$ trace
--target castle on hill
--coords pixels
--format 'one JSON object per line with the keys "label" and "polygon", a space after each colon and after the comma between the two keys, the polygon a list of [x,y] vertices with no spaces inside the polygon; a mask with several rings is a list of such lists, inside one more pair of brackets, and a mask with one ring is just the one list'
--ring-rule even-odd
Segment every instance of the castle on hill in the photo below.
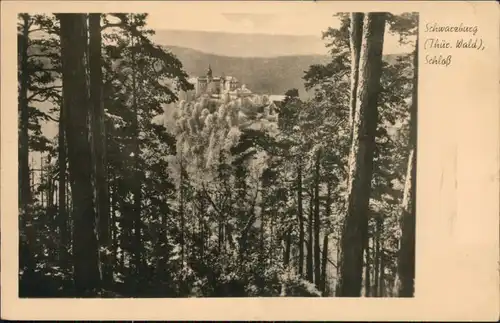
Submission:
{"label": "castle on hill", "polygon": [[[232,99],[251,96],[254,94],[251,90],[247,88],[245,84],[240,85],[239,81],[236,77],[223,75],[219,76],[214,76],[210,64],[205,75],[192,77],[188,80],[194,86],[194,90],[188,91],[180,91],[179,99],[184,100],[191,101],[203,95],[208,95],[213,98],[219,98],[221,94],[228,93]],[[282,95],[274,95],[268,94],[268,99],[277,105],[280,106],[286,96]]]}
{"label": "castle on hill", "polygon": [[194,85],[194,93],[196,97],[206,94],[216,97],[223,93],[227,92],[233,97],[243,96],[247,95],[251,95],[253,93],[244,85],[240,86],[240,84],[237,78],[233,76],[227,76],[223,75],[219,76],[214,76],[210,64],[209,66],[206,75],[204,76],[193,77],[189,79],[189,82]]}

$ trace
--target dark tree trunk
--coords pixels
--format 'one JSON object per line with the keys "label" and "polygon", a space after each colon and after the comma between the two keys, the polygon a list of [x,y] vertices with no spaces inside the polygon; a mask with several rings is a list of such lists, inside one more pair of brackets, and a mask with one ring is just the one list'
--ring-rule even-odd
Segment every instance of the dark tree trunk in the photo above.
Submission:
{"label": "dark tree trunk", "polygon": [[48,152],[47,157],[46,165],[47,169],[46,178],[46,191],[47,197],[46,195],[47,203],[47,207],[48,211],[50,214],[50,218],[52,221],[52,212],[54,204],[53,201],[53,187],[51,175],[51,157],[50,152]]}
{"label": "dark tree trunk", "polygon": [[118,251],[117,253],[118,247],[118,231],[116,226],[117,222],[116,211],[116,182],[115,175],[113,174],[109,177],[113,177],[113,182],[110,183],[110,205],[111,225],[112,247],[113,257],[113,261],[117,260]]}
{"label": "dark tree trunk", "polygon": [[385,255],[383,247],[381,248],[380,257],[380,261],[379,280],[379,287],[378,296],[380,297],[384,297],[385,295],[385,273],[384,275],[385,267]]}
{"label": "dark tree trunk", "polygon": [[93,200],[93,189],[91,179],[92,174],[91,149],[88,139],[88,132],[87,123],[90,107],[88,96],[88,87],[86,79],[85,62],[85,45],[87,41],[87,35],[85,31],[86,14],[59,14],[60,24],[62,67],[63,93],[63,105],[65,120],[72,199],[74,277],[77,296],[88,296],[100,287],[100,279],[97,238],[95,233],[96,225],[96,217]]}
{"label": "dark tree trunk", "polygon": [[18,36],[19,66],[19,76],[18,74],[19,92],[18,100],[19,108],[19,151],[18,155],[19,163],[18,177],[19,183],[19,207],[25,210],[27,206],[31,203],[30,170],[29,163],[29,136],[28,131],[29,121],[28,98],[29,79],[28,68],[29,27],[29,17],[26,13],[22,15],[23,22],[22,31],[22,35]]}
{"label": "dark tree trunk", "polygon": [[[222,217],[220,214],[218,217],[218,250],[219,254],[222,254],[224,250],[224,229],[223,224]],[[247,242],[246,241],[246,236],[245,238],[243,241]],[[245,249],[246,248],[243,248],[243,253]]]}
{"label": "dark tree trunk", "polygon": [[364,13],[355,12],[351,13],[350,32],[351,65],[351,79],[350,114],[350,130],[352,134],[354,124],[356,105],[356,96],[358,84],[359,74],[359,67],[361,46],[362,42],[363,26]]}
{"label": "dark tree trunk", "polygon": [[59,114],[59,129],[58,148],[59,180],[59,228],[60,240],[61,238],[59,249],[60,259],[62,268],[66,268],[68,265],[68,247],[69,243],[68,230],[68,217],[66,207],[66,144],[64,128],[65,126],[64,109],[61,103]]}
{"label": "dark tree trunk", "polygon": [[[180,219],[181,225],[180,234],[181,256],[181,261],[184,262],[185,248],[185,182],[184,184],[185,178],[184,167],[182,154],[181,153],[180,170],[180,199]],[[223,223],[219,222],[219,252],[222,247],[224,239],[224,233],[222,228],[222,224]]]}
{"label": "dark tree trunk", "polygon": [[[286,271],[290,266],[291,245],[291,233],[292,229],[290,226],[286,231],[285,233],[284,242],[285,243],[283,257],[283,263]],[[286,296],[287,292],[287,286],[286,282],[282,282],[281,287],[281,296]]]}
{"label": "dark tree trunk", "polygon": [[401,219],[400,218],[402,232],[401,243],[398,258],[398,276],[399,284],[397,292],[399,297],[414,297],[415,259],[415,239],[416,189],[417,145],[416,146],[417,136],[418,82],[418,38],[414,56],[414,77],[413,84],[412,101],[410,113],[410,129],[408,166],[407,170],[403,200]]}
{"label": "dark tree trunk", "polygon": [[[35,174],[35,170],[31,168],[29,174],[30,172],[30,177],[31,185],[30,183],[31,191],[30,189],[31,195],[33,191],[35,186],[35,182],[34,180]],[[33,156],[31,156],[31,160],[32,164],[34,164],[34,160]]]}
{"label": "dark tree trunk", "polygon": [[[106,137],[105,132],[105,120],[102,93],[102,82],[101,27],[100,20],[102,16],[98,13],[91,13],[89,16],[89,59],[90,81],[90,97],[92,105],[91,116],[91,129],[94,159],[93,157],[95,184],[95,192],[98,223],[98,234],[100,246],[106,250],[110,251],[109,203],[107,180],[106,153],[105,144]],[[106,251],[100,254],[102,266],[102,277],[104,285],[111,283],[112,269],[111,260]]]}
{"label": "dark tree trunk", "polygon": [[270,266],[273,266],[274,256],[274,220],[278,215],[277,210],[275,209],[270,219],[270,233],[269,252],[269,256]]}
{"label": "dark tree trunk", "polygon": [[[205,256],[206,234],[204,219],[204,213],[202,212],[198,212],[200,231],[201,238],[200,249],[200,258],[202,263],[204,262]],[[201,210],[206,210],[205,201],[201,193],[198,192],[197,196],[198,202],[201,208]],[[165,220],[161,223],[165,223],[167,219],[163,219]],[[165,212],[163,216],[164,217],[166,217]],[[165,226],[164,229],[166,229]]]}
{"label": "dark tree trunk", "polygon": [[303,273],[304,267],[304,225],[303,212],[302,177],[302,165],[300,161],[299,163],[297,173],[297,197],[298,209],[299,231],[299,249],[298,270],[299,274],[303,279],[304,271]]}
{"label": "dark tree trunk", "polygon": [[370,297],[371,280],[370,279],[370,254],[369,241],[369,237],[366,238],[365,253],[365,297]]}
{"label": "dark tree trunk", "polygon": [[285,234],[285,240],[284,259],[284,264],[285,268],[289,266],[290,262],[291,244],[291,228],[287,230],[287,231]]}
{"label": "dark tree trunk", "polygon": [[39,186],[40,196],[40,201],[42,206],[45,206],[45,202],[44,195],[45,189],[44,191],[43,187],[45,183],[44,171],[44,167],[43,152],[40,152],[40,182]]}
{"label": "dark tree trunk", "polygon": [[[323,240],[322,260],[321,265],[322,265],[321,274],[321,290],[324,296],[328,295],[327,294],[327,273],[328,251],[328,247],[329,241],[328,237],[329,233],[325,232]],[[325,207],[325,218],[330,219],[331,214],[332,192],[332,182],[329,180],[327,184],[327,197]]]}
{"label": "dark tree trunk", "polygon": [[131,36],[131,41],[132,53],[131,57],[132,63],[132,86],[133,108],[134,117],[132,119],[133,144],[134,174],[133,187],[134,205],[133,209],[134,217],[133,224],[134,230],[133,247],[133,251],[136,274],[139,278],[142,271],[142,260],[141,256],[142,252],[142,221],[141,216],[142,210],[141,205],[142,197],[142,193],[140,161],[139,125],[138,92],[136,70],[137,70],[135,49],[136,51],[135,36]]}
{"label": "dark tree trunk", "polygon": [[[118,180],[115,187],[117,191],[116,196],[120,198],[117,199],[117,206],[119,211],[120,217],[121,227],[119,239],[120,253],[120,271],[124,272],[125,268],[125,254],[130,257],[130,248],[132,243],[133,236],[132,232],[133,222],[133,217],[130,211],[130,209],[125,203],[122,198],[124,192],[120,188],[122,181]],[[128,271],[130,272],[130,266],[127,267]],[[117,180],[117,177],[114,178]]]}
{"label": "dark tree trunk", "polygon": [[[68,239],[67,248],[67,252],[70,245],[71,247],[73,243],[73,220],[70,214],[72,206],[71,189],[70,181],[69,177],[69,173],[67,170],[66,175],[66,190],[65,188],[66,196],[66,215],[67,235]],[[66,156],[66,163],[68,163],[68,157],[67,139],[66,130],[65,131]],[[69,254],[68,252],[68,259],[70,259]],[[66,164],[66,169],[68,169],[68,167]],[[67,128],[65,124],[65,129]]]}
{"label": "dark tree trunk", "polygon": [[314,284],[313,258],[313,246],[314,242],[313,231],[313,216],[314,194],[314,190],[311,186],[310,193],[309,209],[308,218],[308,238],[307,249],[306,270],[307,280]]}
{"label": "dark tree trunk", "polygon": [[265,239],[265,212],[263,211],[261,211],[260,216],[260,253],[261,261],[263,261],[265,254],[264,256],[265,248],[265,243],[264,245]]}
{"label": "dark tree trunk", "polygon": [[135,169],[134,190],[134,206],[133,210],[134,214],[134,252],[136,271],[137,275],[140,275],[142,262],[141,253],[142,255],[142,217],[141,219],[142,208],[141,204],[142,198],[142,189],[140,172],[139,157],[140,152],[138,148],[138,138],[134,146],[135,155],[134,160]]}
{"label": "dark tree trunk", "polygon": [[322,292],[323,296],[326,296],[327,284],[327,270],[326,272],[328,257],[328,234],[325,233],[324,237],[323,238],[323,246],[321,264],[321,282],[319,287],[321,292]]}
{"label": "dark tree trunk", "polygon": [[376,218],[376,227],[374,236],[375,242],[375,253],[373,259],[374,257],[374,275],[373,279],[374,283],[372,295],[374,297],[378,297],[379,295],[378,290],[379,286],[379,282],[380,252],[380,243],[379,238],[380,240],[381,226],[382,220],[380,217]]}
{"label": "dark tree trunk", "polygon": [[[32,245],[36,241],[36,236],[32,226],[26,225],[30,220],[29,206],[32,201],[32,194],[30,180],[29,153],[29,120],[28,97],[28,90],[30,81],[28,67],[28,55],[29,39],[30,17],[26,14],[22,14],[22,30],[20,35],[18,35],[18,84],[19,136],[18,161],[18,205],[20,213],[19,220],[19,228],[26,233],[26,241],[19,240],[19,246],[20,250],[19,263],[20,269],[24,267],[25,271],[24,277],[27,281],[31,281],[36,267]],[[34,171],[31,178],[34,179]]]}
{"label": "dark tree trunk", "polygon": [[314,179],[315,177],[314,190],[314,278],[317,288],[321,290],[321,272],[320,259],[321,255],[320,248],[320,203],[319,189],[320,179],[320,168],[321,154],[321,150],[318,150],[316,154],[315,170]]}
{"label": "dark tree trunk", "polygon": [[341,268],[342,251],[341,248],[341,239],[337,239],[336,244],[336,258],[337,260],[336,277],[335,296],[339,296],[341,295],[340,290],[341,284],[340,286]]}
{"label": "dark tree trunk", "polygon": [[363,254],[365,242],[365,234],[368,223],[368,210],[372,176],[373,160],[378,114],[377,108],[380,89],[380,80],[382,68],[382,54],[386,17],[386,13],[369,13],[365,15],[363,38],[359,71],[359,81],[357,91],[357,98],[351,151],[349,159],[349,173],[347,213],[344,225],[341,243],[342,250],[341,273],[339,291],[341,297],[359,297],[361,292],[363,263]]}

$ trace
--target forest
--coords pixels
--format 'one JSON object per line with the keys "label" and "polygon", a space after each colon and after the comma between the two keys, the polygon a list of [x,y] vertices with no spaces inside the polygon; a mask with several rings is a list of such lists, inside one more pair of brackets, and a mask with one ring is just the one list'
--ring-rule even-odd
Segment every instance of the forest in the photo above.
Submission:
{"label": "forest", "polygon": [[[264,92],[235,98],[224,92],[217,97],[201,95],[191,100],[182,98],[193,88],[181,62],[174,54],[152,41],[147,14],[106,13],[18,14],[18,95],[19,297],[92,297],[97,298],[156,297],[414,297],[415,264],[415,206],[417,145],[418,13],[335,13],[341,27],[323,30],[323,38],[332,58],[327,64],[310,66],[303,76],[304,87],[315,94],[303,100],[296,89],[287,90],[284,101],[276,105]],[[389,63],[383,60],[384,36],[389,33],[399,36],[399,42],[413,45],[414,50]],[[57,133],[52,139],[43,132],[49,123]]]}

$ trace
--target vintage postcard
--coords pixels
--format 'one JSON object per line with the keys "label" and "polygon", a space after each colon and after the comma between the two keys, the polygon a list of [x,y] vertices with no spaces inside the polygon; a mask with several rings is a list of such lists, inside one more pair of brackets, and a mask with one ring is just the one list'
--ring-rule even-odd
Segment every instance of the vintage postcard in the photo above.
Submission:
{"label": "vintage postcard", "polygon": [[499,9],[495,2],[201,1],[3,1],[2,5],[1,198],[1,314],[3,319],[92,320],[493,320],[499,319],[499,152],[500,148],[499,73]]}

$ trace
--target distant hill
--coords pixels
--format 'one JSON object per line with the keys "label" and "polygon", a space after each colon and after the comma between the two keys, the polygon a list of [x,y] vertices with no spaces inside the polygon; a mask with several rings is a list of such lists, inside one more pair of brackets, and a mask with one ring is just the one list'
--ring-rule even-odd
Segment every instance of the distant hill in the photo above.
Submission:
{"label": "distant hill", "polygon": [[[301,55],[270,57],[231,57],[207,53],[189,48],[173,46],[164,46],[180,59],[186,72],[191,76],[196,76],[205,75],[209,64],[210,64],[215,76],[221,74],[234,76],[243,84],[256,93],[283,94],[289,89],[296,87],[303,98],[309,95],[305,92],[303,77],[305,71],[308,70],[310,65],[327,63],[331,58],[326,55]],[[394,63],[399,55],[392,54],[383,56],[385,60],[390,63]]]}
{"label": "distant hill", "polygon": [[248,88],[257,93],[284,94],[288,89],[295,88],[299,89],[300,95],[305,95],[302,77],[311,64],[322,64],[329,60],[328,56],[313,55],[295,56],[284,56],[268,58],[256,57],[231,57],[205,53],[194,49],[172,46],[164,46],[180,59],[187,73],[192,76],[205,75],[209,64],[210,64],[215,76],[221,74],[235,76],[240,82],[240,84],[246,84]]}
{"label": "distant hill", "polygon": [[249,34],[222,32],[177,30],[156,30],[155,35],[151,38],[158,44],[163,45],[190,48],[204,52],[234,57],[269,57],[299,55],[327,55],[328,51],[325,46],[325,42],[321,38],[321,32],[316,36],[288,35],[264,34]]}

